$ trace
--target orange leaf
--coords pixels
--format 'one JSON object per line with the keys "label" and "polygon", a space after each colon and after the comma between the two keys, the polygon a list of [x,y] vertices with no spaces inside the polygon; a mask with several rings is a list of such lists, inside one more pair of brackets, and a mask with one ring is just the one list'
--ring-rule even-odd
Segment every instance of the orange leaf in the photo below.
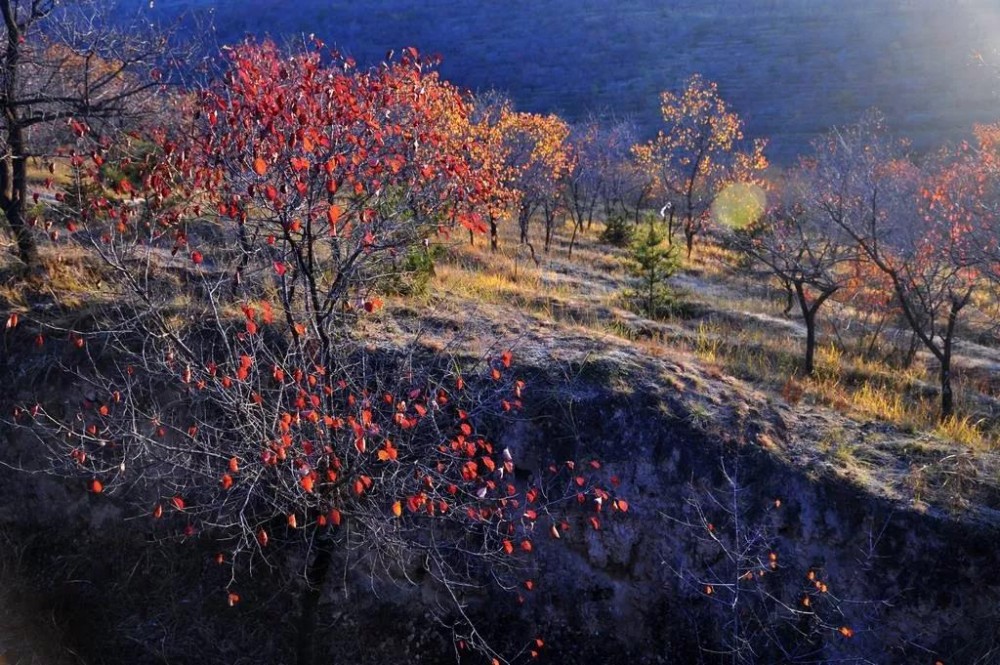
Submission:
{"label": "orange leaf", "polygon": [[268,167],[266,162],[263,158],[259,157],[254,160],[253,167],[254,170],[258,175],[263,176],[267,173]]}
{"label": "orange leaf", "polygon": [[89,485],[89,490],[93,493],[97,494],[103,492],[103,485],[99,479],[93,479]]}
{"label": "orange leaf", "polygon": [[328,209],[327,214],[328,221],[331,227],[334,227],[338,222],[342,214],[342,211],[340,207],[333,205]]}
{"label": "orange leaf", "polygon": [[229,592],[228,595],[227,600],[229,607],[232,607],[240,601],[240,596],[233,592]]}
{"label": "orange leaf", "polygon": [[231,457],[229,461],[228,466],[230,472],[235,473],[239,473],[239,462],[237,457]]}
{"label": "orange leaf", "polygon": [[509,555],[513,553],[514,549],[513,543],[509,540],[505,540],[503,543],[503,548],[505,552]]}
{"label": "orange leaf", "polygon": [[393,505],[392,508],[393,515],[398,518],[402,516],[402,506],[401,502],[397,500]]}
{"label": "orange leaf", "polygon": [[232,477],[227,473],[222,476],[220,483],[223,489],[227,490],[231,488],[234,482]]}
{"label": "orange leaf", "polygon": [[295,514],[292,513],[287,516],[287,523],[289,527],[293,529],[297,528],[297,519]]}

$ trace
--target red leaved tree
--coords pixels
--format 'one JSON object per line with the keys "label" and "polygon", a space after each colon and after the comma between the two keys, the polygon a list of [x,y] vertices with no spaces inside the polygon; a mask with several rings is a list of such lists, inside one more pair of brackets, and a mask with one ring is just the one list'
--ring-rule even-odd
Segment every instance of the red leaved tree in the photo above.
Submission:
{"label": "red leaved tree", "polygon": [[567,527],[559,510],[590,493],[622,511],[628,507],[571,465],[514,474],[518,460],[487,437],[492,426],[520,407],[523,383],[512,378],[509,351],[466,368],[451,359],[422,359],[419,350],[389,342],[375,344],[352,324],[379,310],[378,285],[396,257],[438,230],[457,224],[477,230],[486,192],[474,154],[454,122],[467,120],[467,102],[410,48],[400,60],[363,72],[337,54],[326,60],[320,48],[288,56],[271,44],[246,43],[228,51],[229,67],[223,81],[180,104],[189,121],[178,130],[133,137],[132,144],[82,138],[72,161],[75,183],[49,221],[102,262],[108,286],[94,327],[59,331],[80,354],[70,373],[84,397],[62,408],[41,403],[18,409],[16,422],[45,445],[49,470],[85,479],[89,491],[129,502],[181,539],[203,536],[218,544],[217,560],[234,571],[219,600],[239,603],[241,572],[258,561],[277,563],[288,551],[307,558],[296,661],[314,662],[317,607],[332,566],[347,562],[378,580],[426,585],[437,593],[434,607],[460,643],[501,662],[466,611],[471,599],[485,587],[526,594],[536,587],[525,564],[537,537],[560,537]]}
{"label": "red leaved tree", "polygon": [[845,232],[856,245],[860,254],[886,276],[906,323],[937,363],[941,397],[940,418],[953,417],[952,361],[959,320],[982,284],[981,255],[974,231],[986,181],[979,169],[979,163],[964,150],[932,159],[923,170],[914,165],[887,136],[882,116],[870,112],[856,125],[835,131],[817,145],[813,184],[816,207],[839,232]]}

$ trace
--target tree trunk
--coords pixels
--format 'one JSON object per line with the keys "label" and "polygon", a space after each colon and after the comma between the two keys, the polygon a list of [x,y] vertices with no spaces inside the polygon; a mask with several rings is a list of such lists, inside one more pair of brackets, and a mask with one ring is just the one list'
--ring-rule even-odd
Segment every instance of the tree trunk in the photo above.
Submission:
{"label": "tree trunk", "polygon": [[495,218],[491,215],[490,218],[490,247],[492,252],[498,251],[499,245],[498,226]]}
{"label": "tree trunk", "polygon": [[543,251],[549,253],[555,218],[555,213],[550,211],[547,206],[544,210],[545,226],[545,233]]}
{"label": "tree trunk", "polygon": [[578,233],[582,228],[583,224],[582,219],[579,224],[574,224],[573,232],[571,238],[568,248],[568,258],[571,259],[573,250],[575,245],[575,241]]}
{"label": "tree trunk", "polygon": [[[18,255],[22,262],[29,267],[35,267],[38,261],[37,246],[26,218],[25,209],[25,199],[27,186],[26,167],[26,161],[22,155],[10,154],[2,169],[7,175],[10,183],[0,195],[0,206],[6,217],[8,224],[16,242]],[[14,149],[12,145],[12,154]]]}
{"label": "tree trunk", "polygon": [[298,631],[298,641],[296,655],[296,665],[316,665],[315,636],[318,619],[318,606],[322,595],[323,587],[328,576],[332,562],[332,554],[329,547],[320,544],[316,553],[308,568],[306,578],[307,588],[302,595]]}
{"label": "tree trunk", "polygon": [[954,399],[951,382],[951,373],[950,369],[951,361],[951,352],[949,344],[941,360],[940,372],[939,375],[941,391],[941,409],[939,419],[941,421],[949,420],[954,414]]}
{"label": "tree trunk", "polygon": [[5,50],[4,86],[3,93],[5,103],[3,111],[6,128],[7,153],[0,174],[0,207],[3,211],[15,240],[19,257],[29,268],[37,265],[37,247],[26,219],[27,171],[27,152],[23,126],[17,112],[15,104],[18,94],[18,77],[23,36],[16,20],[15,8],[6,0],[0,5],[7,33],[7,42]]}
{"label": "tree trunk", "polygon": [[815,368],[815,355],[816,339],[815,312],[807,314],[804,318],[804,322],[806,326],[806,339],[805,362],[804,372],[808,376],[813,376]]}

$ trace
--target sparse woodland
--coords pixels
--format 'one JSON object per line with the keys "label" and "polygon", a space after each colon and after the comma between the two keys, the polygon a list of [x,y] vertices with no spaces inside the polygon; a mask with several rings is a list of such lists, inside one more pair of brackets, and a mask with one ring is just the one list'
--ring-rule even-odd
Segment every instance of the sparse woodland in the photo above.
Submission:
{"label": "sparse woodland", "polygon": [[315,38],[286,47],[255,38],[223,47],[200,67],[177,35],[152,40],[129,30],[102,32],[97,5],[0,0],[4,23],[0,184],[4,253],[0,263],[0,429],[5,511],[0,529],[0,662],[274,662],[412,662],[991,663],[1000,657],[1000,590],[993,579],[1000,490],[1000,338],[1000,126],[976,126],[966,142],[917,153],[874,111],[829,132],[792,166],[769,164],[766,137],[753,137],[715,84],[696,74],[661,93],[662,129],[649,138],[626,120],[570,123],[556,115],[523,112],[500,92],[472,94],[442,79],[435,59],[408,46],[377,64],[356,62]]}

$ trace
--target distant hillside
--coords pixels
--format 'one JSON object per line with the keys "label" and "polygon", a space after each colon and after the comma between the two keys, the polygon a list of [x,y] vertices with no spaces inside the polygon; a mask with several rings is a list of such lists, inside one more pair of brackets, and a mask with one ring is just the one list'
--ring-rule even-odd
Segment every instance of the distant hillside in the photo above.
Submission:
{"label": "distant hillside", "polygon": [[[1000,44],[1000,9],[994,0],[503,0],[300,0],[294,3],[284,0],[155,0],[153,12],[163,17],[186,11],[212,11],[220,40],[228,43],[251,33],[282,38],[313,32],[365,62],[380,60],[389,49],[410,45],[445,56],[443,73],[458,84],[474,89],[493,87],[507,90],[524,110],[559,111],[571,119],[605,109],[637,118],[646,132],[654,133],[658,116],[657,92],[677,85],[695,71],[719,81],[722,92],[748,120],[752,134],[772,137],[772,152],[785,162],[806,148],[810,139],[830,126],[853,121],[866,108],[875,104],[887,113],[895,129],[923,148],[963,134],[975,123],[999,118],[996,71],[975,64],[974,52],[990,58]],[[126,0],[126,4],[146,7],[148,0]]]}

